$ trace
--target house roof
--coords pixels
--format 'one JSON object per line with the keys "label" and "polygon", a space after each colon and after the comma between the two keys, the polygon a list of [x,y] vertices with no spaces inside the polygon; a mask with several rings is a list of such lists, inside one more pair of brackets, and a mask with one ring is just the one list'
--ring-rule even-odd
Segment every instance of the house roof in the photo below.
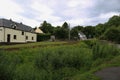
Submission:
{"label": "house roof", "polygon": [[28,32],[34,33],[34,28],[33,30],[30,26],[24,25],[25,24],[15,22],[10,19],[11,20],[4,19],[0,19],[0,27],[4,27],[13,29],[14,27],[14,29]]}
{"label": "house roof", "polygon": [[43,33],[43,32],[38,26],[35,30],[36,33]]}
{"label": "house roof", "polygon": [[84,33],[80,32],[79,31],[79,35],[86,35]]}

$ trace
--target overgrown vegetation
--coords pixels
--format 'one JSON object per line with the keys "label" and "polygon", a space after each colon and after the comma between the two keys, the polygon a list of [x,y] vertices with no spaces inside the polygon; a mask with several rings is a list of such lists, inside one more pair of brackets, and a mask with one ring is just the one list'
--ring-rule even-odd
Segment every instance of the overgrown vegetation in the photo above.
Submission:
{"label": "overgrown vegetation", "polygon": [[[52,47],[37,48],[31,49],[27,48],[25,49],[21,48],[21,50],[17,51],[0,51],[0,79],[3,80],[95,80],[97,79],[93,74],[88,71],[90,71],[94,69],[103,63],[107,61],[110,61],[112,57],[113,58],[120,55],[120,50],[116,47],[113,45],[108,44],[106,43],[102,44],[102,43],[96,40],[92,41],[79,42],[78,44],[68,45]],[[115,62],[114,59],[113,62]],[[117,64],[119,64],[118,62]],[[87,72],[89,73],[86,73]]]}
{"label": "overgrown vegetation", "polygon": [[109,29],[100,37],[100,39],[104,39],[110,41],[117,43],[120,43],[120,28],[115,28],[113,27]]}

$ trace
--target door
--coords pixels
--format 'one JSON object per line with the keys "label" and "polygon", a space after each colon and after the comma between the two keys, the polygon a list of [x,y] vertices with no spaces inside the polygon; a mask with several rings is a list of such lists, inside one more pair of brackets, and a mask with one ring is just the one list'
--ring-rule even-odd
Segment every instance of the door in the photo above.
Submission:
{"label": "door", "polygon": [[10,43],[10,39],[11,37],[9,33],[7,36],[7,42]]}

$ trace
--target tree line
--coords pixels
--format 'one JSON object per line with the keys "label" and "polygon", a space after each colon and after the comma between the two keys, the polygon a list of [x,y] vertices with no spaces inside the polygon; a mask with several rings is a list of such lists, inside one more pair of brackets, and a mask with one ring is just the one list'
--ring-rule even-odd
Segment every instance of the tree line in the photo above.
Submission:
{"label": "tree line", "polygon": [[81,26],[79,25],[75,26],[71,29],[69,29],[69,24],[66,22],[64,22],[62,26],[52,26],[52,24],[51,24],[46,21],[45,21],[38,27],[46,34],[55,35],[55,36],[57,39],[66,40],[69,38],[69,32],[70,30],[71,40],[75,38],[76,38],[80,37],[78,35],[79,32],[83,32],[86,36],[88,38],[95,38],[107,40],[115,42],[120,43],[120,16],[115,15],[109,19],[106,23],[102,24],[101,23],[96,25],[97,26]]}

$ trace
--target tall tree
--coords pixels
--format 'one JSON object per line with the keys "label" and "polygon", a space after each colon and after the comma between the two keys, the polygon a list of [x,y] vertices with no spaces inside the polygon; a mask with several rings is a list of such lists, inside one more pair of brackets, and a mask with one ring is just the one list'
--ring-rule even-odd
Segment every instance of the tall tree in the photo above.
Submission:
{"label": "tall tree", "polygon": [[67,22],[64,22],[62,26],[62,28],[67,29],[69,29],[69,26]]}
{"label": "tall tree", "polygon": [[55,32],[54,33],[56,37],[56,38],[64,40],[68,38],[68,31],[67,30],[60,27],[56,27],[58,28],[55,28]]}
{"label": "tall tree", "polygon": [[83,32],[83,26],[78,26],[80,25],[73,27],[71,30],[71,38],[74,39],[74,38],[78,38],[78,34],[79,32]]}
{"label": "tall tree", "polygon": [[105,40],[112,41],[118,43],[120,43],[120,28],[119,27],[115,28],[117,27],[113,27],[111,28],[110,28],[107,30],[105,32],[100,38],[103,39],[107,39]]}
{"label": "tall tree", "polygon": [[54,33],[56,37],[56,38],[66,40],[64,39],[68,39],[69,31],[69,26],[67,22],[64,22],[62,26],[63,27],[58,26],[55,28],[55,32]]}
{"label": "tall tree", "polygon": [[98,24],[97,26],[96,24],[95,31],[95,37],[99,38],[105,31],[105,27],[104,24]]}
{"label": "tall tree", "polygon": [[44,33],[48,33],[53,34],[54,28],[50,23],[47,23],[47,21],[45,21],[41,24],[40,28]]}
{"label": "tall tree", "polygon": [[114,26],[114,27],[118,27],[120,24],[120,16],[114,15],[116,16],[111,17],[107,23],[105,24],[109,27]]}
{"label": "tall tree", "polygon": [[83,32],[87,37],[88,38],[93,38],[95,35],[95,27],[91,26],[87,26],[85,27],[84,28]]}

